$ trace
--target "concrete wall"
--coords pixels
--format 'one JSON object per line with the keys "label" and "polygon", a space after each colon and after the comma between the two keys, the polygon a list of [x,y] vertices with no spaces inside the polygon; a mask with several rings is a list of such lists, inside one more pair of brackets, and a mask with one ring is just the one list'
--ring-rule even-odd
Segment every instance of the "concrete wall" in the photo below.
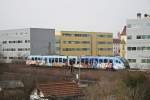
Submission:
{"label": "concrete wall", "polygon": [[44,29],[36,28],[32,28],[30,29],[31,37],[31,55],[43,55],[54,54],[55,50],[55,30],[53,29]]}
{"label": "concrete wall", "polygon": [[132,37],[132,39],[128,39],[127,42],[127,47],[136,47],[136,50],[127,50],[127,58],[130,59],[136,59],[136,62],[134,63],[130,63],[130,66],[134,68],[140,68],[145,69],[150,68],[150,63],[142,63],[142,59],[150,59],[150,50],[137,50],[137,47],[150,47],[150,39],[137,39],[137,35],[150,35],[150,19],[136,19],[138,20],[132,19],[134,20],[127,20],[127,25],[129,25],[130,23],[131,27],[127,28],[127,35]]}

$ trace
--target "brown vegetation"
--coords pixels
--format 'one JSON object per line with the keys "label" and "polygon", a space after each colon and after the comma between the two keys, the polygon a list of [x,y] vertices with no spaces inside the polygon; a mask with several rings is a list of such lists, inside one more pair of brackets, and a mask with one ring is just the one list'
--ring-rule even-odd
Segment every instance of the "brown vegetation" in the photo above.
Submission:
{"label": "brown vegetation", "polygon": [[[86,100],[150,100],[150,84],[149,86],[150,79],[150,75],[149,73],[141,72],[130,72],[126,70],[119,71],[115,71],[95,70],[81,70],[81,77],[80,75],[81,80],[92,80],[96,81],[96,84],[89,85],[89,86],[83,89],[85,94]],[[55,68],[46,68],[34,67],[23,65],[10,64],[8,65],[2,65],[0,68],[2,68],[0,76],[0,80],[20,80],[24,83],[24,87],[22,96],[25,100],[29,99],[29,96],[31,92],[35,86],[35,84],[43,82],[65,80],[70,80],[74,79],[74,74],[70,73],[71,72],[65,69]],[[76,69],[74,73],[78,73],[78,69]],[[18,94],[13,94],[16,96]],[[15,100],[17,99],[13,99],[11,100]],[[20,93],[16,92],[17,93],[19,94]],[[6,66],[8,67],[3,67]]]}

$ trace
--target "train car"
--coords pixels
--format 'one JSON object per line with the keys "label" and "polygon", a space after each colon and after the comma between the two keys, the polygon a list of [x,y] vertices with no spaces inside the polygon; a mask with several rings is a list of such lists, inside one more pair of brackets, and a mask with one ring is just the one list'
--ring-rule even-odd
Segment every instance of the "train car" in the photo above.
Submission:
{"label": "train car", "polygon": [[27,65],[44,66],[56,67],[71,66],[78,68],[88,68],[105,69],[124,69],[129,68],[129,65],[127,60],[123,58],[118,56],[119,57],[109,57],[93,56],[79,56],[81,57],[75,56],[62,56],[56,55],[44,56],[40,56],[36,55],[34,56],[28,56],[28,58],[26,62]]}
{"label": "train car", "polygon": [[105,69],[117,69],[115,70],[120,69],[125,69],[129,68],[129,65],[127,60],[121,57],[108,57],[94,56],[82,56],[79,58],[80,60],[79,62],[81,63],[76,63],[75,62],[74,67],[81,68],[90,68]]}
{"label": "train car", "polygon": [[53,67],[51,66],[56,67],[71,66],[72,66],[76,63],[77,59],[77,56],[64,56],[54,55],[46,56],[32,55],[34,56],[30,55],[32,56],[28,56],[26,62],[27,65],[42,66],[46,66]]}
{"label": "train car", "polygon": [[29,56],[28,57],[26,61],[27,66],[28,65],[43,66],[47,66],[51,67],[54,66],[61,67],[65,65],[67,61],[67,56],[52,55],[48,56],[37,56],[39,55],[35,56],[37,55],[31,56],[33,55]]}

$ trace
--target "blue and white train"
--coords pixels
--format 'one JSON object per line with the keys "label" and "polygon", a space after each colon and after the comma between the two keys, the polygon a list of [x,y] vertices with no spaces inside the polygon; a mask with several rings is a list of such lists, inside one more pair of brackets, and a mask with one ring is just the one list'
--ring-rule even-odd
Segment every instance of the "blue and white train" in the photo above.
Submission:
{"label": "blue and white train", "polygon": [[129,65],[128,61],[125,58],[117,56],[118,57],[113,57],[97,56],[67,56],[51,55],[47,56],[33,55],[34,56],[30,55],[32,56],[28,56],[26,62],[27,65],[45,66],[53,67],[57,67],[72,66],[78,68],[88,68],[105,69],[126,69],[130,68]]}

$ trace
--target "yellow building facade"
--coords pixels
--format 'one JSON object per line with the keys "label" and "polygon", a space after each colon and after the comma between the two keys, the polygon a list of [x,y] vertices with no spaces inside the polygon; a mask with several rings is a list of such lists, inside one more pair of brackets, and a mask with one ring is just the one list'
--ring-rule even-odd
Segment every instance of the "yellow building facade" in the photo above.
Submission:
{"label": "yellow building facade", "polygon": [[75,56],[92,56],[90,55],[95,56],[113,56],[113,35],[112,33],[102,32],[89,32],[73,31],[61,31],[60,34],[60,55]]}
{"label": "yellow building facade", "polygon": [[120,35],[120,41],[121,39],[120,48],[120,56],[126,58],[127,58],[127,39],[126,30],[126,26],[124,26],[123,30]]}

